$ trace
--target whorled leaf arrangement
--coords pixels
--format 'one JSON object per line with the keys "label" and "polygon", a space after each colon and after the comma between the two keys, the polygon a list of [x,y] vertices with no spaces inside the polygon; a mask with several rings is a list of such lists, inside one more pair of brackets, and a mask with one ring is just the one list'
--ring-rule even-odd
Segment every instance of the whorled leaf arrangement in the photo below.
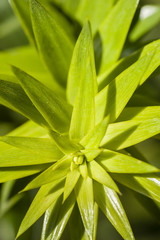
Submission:
{"label": "whorled leaf arrangement", "polygon": [[[102,12],[103,19],[95,21],[94,16],[87,5],[82,4],[78,7],[76,18],[83,24],[80,17],[83,7],[93,23],[94,37],[92,37],[90,22],[86,20],[77,40],[74,36],[73,26],[60,12],[39,0],[31,0],[25,1],[11,0],[12,4],[20,17],[31,42],[35,44],[49,72],[43,68],[33,48],[28,48],[29,53],[23,50],[15,57],[3,54],[1,59],[6,58],[11,65],[11,69],[5,64],[0,67],[0,103],[20,113],[31,120],[1,139],[0,172],[0,182],[21,178],[38,173],[35,178],[22,191],[40,187],[38,192],[21,224],[17,237],[21,235],[45,213],[41,240],[56,240],[60,238],[66,226],[71,229],[71,239],[96,239],[96,232],[99,207],[124,239],[129,240],[134,238],[128,219],[119,198],[120,191],[117,182],[160,203],[160,184],[159,169],[140,159],[136,158],[129,153],[127,148],[160,133],[160,106],[144,107],[125,107],[138,87],[143,84],[160,64],[160,40],[150,43],[131,56],[118,60],[122,50],[127,33],[138,3],[137,0],[129,1],[119,0],[115,5],[114,1],[106,1],[109,3],[106,12]],[[97,0],[93,2],[94,11],[99,11]],[[68,13],[65,4],[63,9]],[[103,47],[100,52],[100,41]]]}

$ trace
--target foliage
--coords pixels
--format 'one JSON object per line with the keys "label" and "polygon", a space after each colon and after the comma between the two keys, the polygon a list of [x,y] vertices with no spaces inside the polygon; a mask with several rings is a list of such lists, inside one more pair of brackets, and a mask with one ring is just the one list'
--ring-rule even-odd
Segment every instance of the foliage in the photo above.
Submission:
{"label": "foliage", "polygon": [[[18,231],[17,238],[21,235],[30,227],[45,213],[41,240],[60,239],[66,226],[71,231],[70,239],[96,239],[98,209],[99,207],[122,237],[129,240],[134,238],[128,219],[120,199],[122,185],[148,197],[151,202],[159,204],[160,200],[160,184],[159,169],[149,163],[142,157],[137,155],[133,147],[132,154],[129,148],[160,133],[160,106],[128,107],[129,100],[134,97],[134,93],[151,75],[160,66],[160,40],[149,43],[136,52],[124,58],[120,58],[125,41],[136,10],[138,5],[138,1],[115,0],[104,1],[93,1],[91,9],[88,1],[60,1],[24,0],[26,1],[10,0],[32,45],[12,52],[0,53],[0,103],[5,106],[25,116],[30,120],[9,134],[0,138],[0,179],[1,183],[33,175],[32,179],[21,192],[27,191],[35,188],[40,188],[26,214]],[[18,201],[21,195],[16,195],[11,202]],[[43,62],[39,59],[39,53]],[[57,10],[57,5],[61,10]]]}

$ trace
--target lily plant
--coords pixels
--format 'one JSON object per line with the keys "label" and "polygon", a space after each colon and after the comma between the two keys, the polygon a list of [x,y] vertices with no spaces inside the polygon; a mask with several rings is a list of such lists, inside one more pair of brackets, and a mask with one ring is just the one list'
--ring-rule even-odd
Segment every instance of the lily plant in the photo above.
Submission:
{"label": "lily plant", "polygon": [[[135,12],[138,4],[138,0],[102,1],[107,4],[105,9],[99,5],[101,1],[93,1],[89,4],[83,5],[85,1],[81,1],[80,7],[73,14],[76,21],[83,25],[77,38],[76,25],[53,6],[49,5],[51,1],[31,0],[11,0],[12,5],[20,18],[23,26],[32,44],[27,50],[23,49],[1,54],[0,59],[2,63],[0,70],[0,103],[24,116],[30,120],[9,134],[0,138],[0,183],[33,175],[31,180],[21,192],[27,191],[35,188],[39,189],[24,218],[18,231],[17,238],[29,228],[45,213],[41,240],[56,240],[60,239],[65,228],[69,228],[71,233],[68,239],[81,239],[92,240],[96,239],[96,235],[99,207],[119,233],[126,240],[130,240],[134,238],[127,216],[120,200],[122,193],[121,189],[122,185],[148,197],[150,202],[159,205],[160,199],[160,182],[159,169],[146,161],[137,151],[135,145],[160,133],[160,106],[137,107],[128,105],[129,100],[135,96],[134,91],[144,83],[160,64],[160,39],[150,43],[139,50],[124,58],[120,58],[125,41]],[[70,13],[64,3],[64,9],[70,18]],[[94,6],[94,11],[90,9],[90,4]],[[36,52],[40,54],[43,64]],[[95,10],[97,14],[94,19]]]}

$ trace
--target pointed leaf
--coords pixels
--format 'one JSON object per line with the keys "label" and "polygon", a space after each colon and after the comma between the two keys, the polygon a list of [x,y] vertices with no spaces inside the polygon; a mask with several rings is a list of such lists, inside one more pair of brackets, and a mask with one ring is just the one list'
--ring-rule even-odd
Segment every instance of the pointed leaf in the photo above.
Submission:
{"label": "pointed leaf", "polygon": [[154,174],[137,175],[125,174],[114,174],[116,173],[112,174],[112,175],[115,180],[128,187],[150,198],[154,199],[159,202],[160,202],[160,177]]}
{"label": "pointed leaf", "polygon": [[[156,9],[154,5],[155,10],[154,8],[154,13],[149,16],[138,20],[138,21],[135,25],[131,32],[129,37],[130,41],[134,42],[135,41],[136,41],[145,34],[156,26],[160,21],[160,9],[158,6]],[[140,10],[143,11],[143,8]]]}
{"label": "pointed leaf", "polygon": [[95,199],[97,203],[103,212],[116,229],[124,239],[131,240],[135,239],[134,238],[130,225],[125,212],[116,192],[107,187],[100,184],[96,182],[94,182],[94,191]]}
{"label": "pointed leaf", "polygon": [[[112,64],[114,64],[119,57],[121,53],[127,34],[133,17],[137,6],[139,1],[137,0],[128,1],[124,0],[119,0],[115,6],[110,12],[101,24],[98,30],[100,37],[97,35],[98,36],[95,43],[96,48],[98,48],[97,51],[100,52],[99,47],[100,44],[102,44],[103,51],[99,54],[98,52],[97,61],[101,61],[100,69],[99,72],[101,73],[108,69]],[[102,41],[102,43],[99,42]]]}
{"label": "pointed leaf", "polygon": [[0,141],[2,141],[6,143],[16,147],[22,149],[26,150],[30,152],[30,151],[34,153],[44,157],[53,159],[53,161],[62,158],[63,154],[49,138],[42,138],[24,137],[5,136],[0,138]]}
{"label": "pointed leaf", "polygon": [[85,146],[86,149],[98,148],[100,144],[106,133],[109,121],[109,118],[107,117],[98,124],[90,131],[88,133],[80,142],[83,146]]}
{"label": "pointed leaf", "polygon": [[159,66],[160,62],[158,58],[158,60],[156,60],[158,56],[159,59],[160,53],[160,43],[158,48],[157,46],[156,48],[155,44],[152,46],[143,53],[143,57],[139,59],[139,60],[124,71],[115,79],[96,95],[96,102],[95,100],[96,106],[96,123],[98,123],[102,120],[104,116],[109,116],[110,118],[110,122],[113,122],[120,114],[126,105],[136,89],[138,87],[139,83],[143,83],[155,69]]}
{"label": "pointed leaf", "polygon": [[91,177],[92,178],[98,182],[105,185],[110,188],[120,193],[120,192],[115,182],[114,181],[106,171],[94,160],[88,163],[88,167],[89,173]]}
{"label": "pointed leaf", "polygon": [[43,126],[48,126],[48,125],[45,120],[35,107],[34,107],[32,103],[28,97],[19,84],[7,81],[0,80],[0,103],[5,106],[21,114],[30,119]]}
{"label": "pointed leaf", "polygon": [[108,128],[107,132],[102,141],[101,144],[103,147],[114,150],[118,150],[134,145],[147,139],[159,133],[160,133],[160,119],[155,118],[151,119],[142,121],[133,121],[135,120],[121,122],[110,124]]}
{"label": "pointed leaf", "polygon": [[44,170],[50,166],[51,165],[45,164],[41,164],[43,165],[38,164],[40,165],[27,166],[19,167],[4,167],[0,168],[0,183],[6,182],[12,180],[21,178],[35,174],[40,172]]}
{"label": "pointed leaf", "polygon": [[120,121],[133,120],[142,121],[155,118],[160,118],[160,106],[150,106],[152,107],[148,106],[150,107],[129,107],[125,108],[117,120],[118,122]]}
{"label": "pointed leaf", "polygon": [[118,173],[143,173],[156,172],[160,171],[160,170],[153,166],[149,164],[132,157],[127,155],[118,153],[119,152],[115,152],[108,150],[104,150],[96,159],[96,160],[106,171]]}
{"label": "pointed leaf", "polygon": [[78,180],[80,176],[80,172],[76,169],[72,170],[74,171],[70,171],[67,175],[64,188],[63,199],[63,203],[66,200],[73,190],[75,186],[76,185]]}
{"label": "pointed leaf", "polygon": [[54,131],[50,131],[49,133],[50,135],[53,139],[58,148],[64,153],[66,154],[70,154],[78,151],[82,149],[83,147],[79,144],[75,143],[71,140],[70,140],[68,135],[63,135],[58,133]]}
{"label": "pointed leaf", "polygon": [[42,5],[35,0],[30,0],[31,6],[31,17],[32,21],[33,29],[38,47],[44,61],[55,79],[59,82],[64,86],[66,84],[66,80],[70,61],[73,49],[73,44],[65,32],[61,27],[57,21],[48,13]]}
{"label": "pointed leaf", "polygon": [[[71,86],[73,92],[77,93],[71,121],[70,130],[70,135],[71,139],[74,139],[78,141],[84,137],[88,132],[88,131],[94,127],[95,114],[94,109],[95,111],[95,92],[96,76],[94,63],[93,50],[92,39],[90,27],[88,21],[84,26],[76,44],[75,49],[73,55],[71,66],[69,78],[69,84],[71,84],[70,88]],[[74,86],[78,86],[78,89],[74,89],[73,85]],[[78,66],[78,69],[77,69],[73,67]],[[73,78],[75,82],[72,81]],[[76,72],[76,77],[75,75]]]}
{"label": "pointed leaf", "polygon": [[40,188],[40,189],[32,202],[30,207],[25,216],[20,226],[17,236],[17,238],[22,234],[37,221],[50,206],[62,193],[63,191],[64,181],[56,181],[56,183],[51,183],[44,186]]}
{"label": "pointed leaf", "polygon": [[69,127],[70,117],[71,108],[69,104],[63,100],[60,96],[57,96],[55,92],[53,92],[38,81],[26,73],[15,67],[12,67],[14,74],[16,75],[25,91],[32,101],[37,108],[44,117],[48,122],[53,129],[54,130],[62,132],[67,131]]}
{"label": "pointed leaf", "polygon": [[24,189],[23,191],[26,191],[35,188],[37,188],[48,183],[52,182],[56,180],[56,181],[65,177],[66,177],[67,173],[68,173],[71,162],[71,159],[65,157],[63,158],[54,164],[45,171],[41,173],[38,177],[34,178]]}
{"label": "pointed leaf", "polygon": [[88,177],[85,179],[80,178],[75,188],[75,189],[77,200],[78,205],[83,223],[88,236],[90,240],[93,239],[94,227],[94,207],[93,190],[93,186],[92,179]]}
{"label": "pointed leaf", "polygon": [[[90,23],[87,21],[84,26],[81,32],[77,41],[74,49],[70,67],[69,71],[67,89],[67,95],[69,102],[73,105],[74,105],[78,92],[86,91],[83,96],[80,97],[87,97],[86,94],[88,95],[88,101],[89,99],[92,103],[91,99],[92,94],[97,92],[97,88],[96,75],[94,57],[93,43],[91,30]],[[88,90],[87,92],[86,85],[88,86]],[[83,88],[85,89],[80,89]]]}
{"label": "pointed leaf", "polygon": [[93,160],[104,150],[100,149],[85,149],[80,151],[83,153],[84,153],[85,156],[88,162],[89,161]]}
{"label": "pointed leaf", "polygon": [[30,14],[29,7],[29,0],[25,0],[21,1],[17,0],[12,0],[10,1],[21,22],[23,29],[24,27],[25,32],[27,35],[30,41],[35,44],[35,41],[32,27]]}
{"label": "pointed leaf", "polygon": [[[52,240],[54,239],[59,240],[64,230],[72,212],[76,201],[74,194],[71,194],[64,204],[62,204],[62,198],[58,199],[60,200],[59,206],[55,205],[55,204],[49,208],[46,212],[44,222],[42,236],[41,240]],[[58,214],[55,214],[56,213]]]}

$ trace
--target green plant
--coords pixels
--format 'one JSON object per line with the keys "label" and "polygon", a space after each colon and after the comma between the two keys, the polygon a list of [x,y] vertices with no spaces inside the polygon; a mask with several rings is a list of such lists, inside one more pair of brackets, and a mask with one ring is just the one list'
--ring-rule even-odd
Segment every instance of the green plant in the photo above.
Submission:
{"label": "green plant", "polygon": [[[22,191],[26,191],[35,188],[40,188],[20,226],[17,238],[21,235],[45,213],[44,224],[42,232],[42,240],[60,239],[66,226],[71,229],[71,239],[96,239],[97,220],[99,207],[124,239],[134,239],[130,225],[118,195],[121,193],[117,182],[148,197],[158,206],[160,201],[160,184],[159,169],[143,160],[141,156],[137,156],[135,148],[128,148],[142,141],[160,133],[160,106],[134,107],[126,106],[137,88],[142,85],[160,64],[160,39],[148,44],[138,51],[124,58],[119,59],[128,31],[138,3],[138,0],[128,1],[124,0],[114,1],[108,1],[108,9],[101,8],[97,15],[103,19],[95,18],[93,10],[86,4],[84,9],[83,1],[76,13],[76,18],[84,25],[77,39],[76,34],[78,27],[62,15],[53,5],[49,6],[49,1],[33,0],[23,1],[13,0],[11,1],[19,16],[32,44],[36,46],[48,70],[43,67],[33,48],[24,49],[14,57],[14,54],[1,54],[2,64],[0,68],[0,103],[7,107],[20,113],[31,120],[9,134],[0,138],[1,142],[0,171],[0,181],[3,182],[37,174]],[[91,24],[82,16],[82,9],[87,11]],[[75,5],[70,5],[63,6],[67,13]],[[5,65],[3,61],[8,61],[12,66]],[[95,0],[93,4],[97,10],[97,1]],[[93,23],[93,37],[90,31]]]}

